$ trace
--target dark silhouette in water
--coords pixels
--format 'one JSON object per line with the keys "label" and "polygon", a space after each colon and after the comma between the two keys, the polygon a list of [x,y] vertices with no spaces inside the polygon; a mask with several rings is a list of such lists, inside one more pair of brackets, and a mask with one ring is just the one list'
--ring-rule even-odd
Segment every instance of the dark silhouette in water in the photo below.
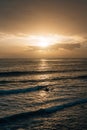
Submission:
{"label": "dark silhouette in water", "polygon": [[47,86],[44,90],[48,92],[49,90],[49,88]]}

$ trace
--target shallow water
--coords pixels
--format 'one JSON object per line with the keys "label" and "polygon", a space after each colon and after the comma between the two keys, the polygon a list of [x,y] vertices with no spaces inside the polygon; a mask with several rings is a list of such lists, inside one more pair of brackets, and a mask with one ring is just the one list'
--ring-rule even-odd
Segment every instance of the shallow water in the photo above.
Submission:
{"label": "shallow water", "polygon": [[69,130],[87,130],[87,75],[87,59],[0,59],[0,130],[39,130],[44,130],[42,129],[49,130]]}

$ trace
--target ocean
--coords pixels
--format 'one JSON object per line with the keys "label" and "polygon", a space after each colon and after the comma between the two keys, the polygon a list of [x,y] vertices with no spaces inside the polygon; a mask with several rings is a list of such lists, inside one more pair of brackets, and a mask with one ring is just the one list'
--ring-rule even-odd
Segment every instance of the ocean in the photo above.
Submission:
{"label": "ocean", "polygon": [[0,130],[87,130],[87,59],[0,59]]}

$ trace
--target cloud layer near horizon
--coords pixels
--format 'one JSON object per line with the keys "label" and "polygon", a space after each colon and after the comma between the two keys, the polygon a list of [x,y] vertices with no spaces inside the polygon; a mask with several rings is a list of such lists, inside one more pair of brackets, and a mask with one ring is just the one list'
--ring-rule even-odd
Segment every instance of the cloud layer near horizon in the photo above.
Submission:
{"label": "cloud layer near horizon", "polygon": [[[43,37],[50,39],[52,43],[46,48],[41,48],[43,47],[38,46],[39,38],[43,38],[42,37],[41,35],[35,35],[19,34],[15,34],[17,35],[12,34],[0,33],[0,57],[31,57],[39,57],[43,56],[48,57],[65,57],[65,53],[66,55],[66,57],[72,56],[77,57],[87,57],[87,41],[86,37],[76,36],[66,36],[55,34],[54,36],[53,34],[44,36]],[[69,54],[69,55],[67,54],[68,52]],[[76,54],[79,53],[78,55]]]}

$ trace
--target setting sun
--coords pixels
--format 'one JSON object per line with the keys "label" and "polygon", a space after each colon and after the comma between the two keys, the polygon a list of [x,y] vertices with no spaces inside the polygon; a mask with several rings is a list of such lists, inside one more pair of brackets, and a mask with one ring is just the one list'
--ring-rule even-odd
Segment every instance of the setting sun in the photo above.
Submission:
{"label": "setting sun", "polygon": [[47,47],[51,44],[49,39],[46,37],[39,37],[39,41],[38,46],[42,47],[44,47],[42,48]]}

